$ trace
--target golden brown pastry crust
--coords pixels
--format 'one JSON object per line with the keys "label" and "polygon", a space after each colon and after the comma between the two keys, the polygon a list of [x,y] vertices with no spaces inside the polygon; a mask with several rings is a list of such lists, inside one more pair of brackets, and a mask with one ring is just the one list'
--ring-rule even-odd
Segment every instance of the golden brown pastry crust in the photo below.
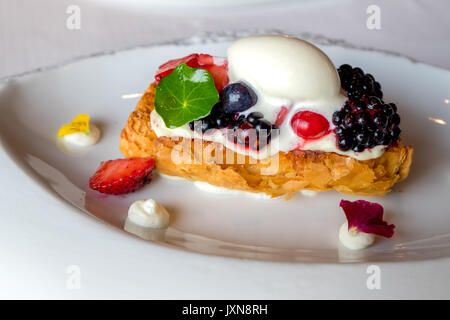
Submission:
{"label": "golden brown pastry crust", "polygon": [[[393,185],[407,177],[412,160],[413,148],[409,146],[394,145],[389,147],[383,155],[376,159],[361,161],[334,153],[295,150],[287,153],[281,151],[278,156],[278,172],[271,174],[261,174],[261,169],[267,168],[270,164],[241,156],[220,145],[209,142],[192,139],[184,140],[189,142],[193,158],[202,159],[203,153],[203,164],[190,163],[177,163],[172,158],[173,148],[182,143],[167,137],[157,137],[150,127],[150,114],[153,109],[155,86],[154,82],[147,89],[138,104],[136,109],[132,112],[125,127],[121,132],[120,147],[121,152],[127,157],[155,157],[157,171],[164,174],[181,177],[194,181],[203,181],[216,186],[242,190],[252,192],[263,192],[273,197],[282,196],[289,198],[298,191],[304,189],[319,191],[325,191],[334,189],[342,193],[353,195],[383,195],[390,191]],[[219,164],[212,155],[205,151],[212,143],[218,149],[246,161],[244,164]],[[193,148],[196,142],[202,142],[201,148]]]}

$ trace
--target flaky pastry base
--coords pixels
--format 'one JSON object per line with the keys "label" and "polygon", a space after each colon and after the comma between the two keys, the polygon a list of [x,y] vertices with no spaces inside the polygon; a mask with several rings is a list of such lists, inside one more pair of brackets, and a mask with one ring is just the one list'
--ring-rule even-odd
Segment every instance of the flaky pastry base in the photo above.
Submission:
{"label": "flaky pastry base", "polygon": [[[377,196],[384,195],[390,191],[393,185],[407,177],[412,163],[413,148],[409,146],[391,145],[382,156],[376,159],[361,161],[354,158],[333,153],[295,150],[290,152],[280,152],[278,156],[277,171],[272,173],[268,169],[273,163],[258,160],[237,154],[221,145],[210,142],[193,139],[186,139],[190,145],[192,161],[185,161],[173,160],[173,151],[182,142],[166,137],[158,138],[152,130],[150,122],[150,114],[154,107],[155,84],[153,82],[145,92],[134,111],[130,115],[120,137],[120,150],[127,158],[140,157],[151,157],[155,159],[157,171],[167,175],[180,177],[193,181],[203,181],[215,186],[257,193],[264,192],[272,197],[285,196],[287,200],[300,190],[328,191],[334,189],[341,193],[352,195]],[[233,156],[236,164],[224,164],[217,160],[218,150]],[[196,142],[201,142],[201,148],[193,147]],[[211,143],[216,148],[214,152],[206,151],[211,149]]]}

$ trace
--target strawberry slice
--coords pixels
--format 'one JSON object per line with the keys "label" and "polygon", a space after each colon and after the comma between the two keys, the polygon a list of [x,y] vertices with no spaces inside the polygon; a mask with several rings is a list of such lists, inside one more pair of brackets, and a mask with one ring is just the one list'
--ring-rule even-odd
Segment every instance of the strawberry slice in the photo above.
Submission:
{"label": "strawberry slice", "polygon": [[211,65],[215,64],[215,57],[212,56],[208,54],[197,54],[197,62],[199,66],[204,66]]}
{"label": "strawberry slice", "polygon": [[197,68],[199,67],[197,62],[198,60],[198,54],[192,54],[185,57],[177,59],[170,60],[167,62],[159,66],[159,68],[155,76],[156,83],[159,83],[160,80],[171,73],[178,65],[182,63],[186,63],[186,65],[192,68]]}
{"label": "strawberry slice", "polygon": [[192,68],[202,68],[208,71],[212,76],[214,80],[216,88],[220,93],[226,85],[227,85],[229,81],[228,76],[228,64],[226,58],[216,57],[206,54],[192,54],[185,57],[177,59],[171,60],[167,62],[160,66],[155,76],[156,84],[163,78],[171,73],[179,64],[184,63],[188,66]]}
{"label": "strawberry slice", "polygon": [[229,80],[227,70],[228,69],[227,64],[223,65],[214,65],[202,66],[200,67],[206,70],[211,74],[214,80],[215,86],[219,93],[226,87],[229,82]]}
{"label": "strawberry slice", "polygon": [[116,195],[130,193],[135,191],[151,181],[152,173],[154,166],[154,159],[150,158],[132,158],[130,159],[123,159],[111,160],[101,163],[95,174],[89,179],[89,187],[92,189],[103,193]]}

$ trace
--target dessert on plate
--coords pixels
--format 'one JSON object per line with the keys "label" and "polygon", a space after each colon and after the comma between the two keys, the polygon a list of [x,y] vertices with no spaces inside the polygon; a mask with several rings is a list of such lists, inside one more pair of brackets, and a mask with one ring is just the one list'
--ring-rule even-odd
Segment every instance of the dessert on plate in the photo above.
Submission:
{"label": "dessert on plate", "polygon": [[383,195],[390,191],[393,185],[408,176],[414,148],[402,145],[400,138],[400,117],[395,104],[384,102],[381,86],[373,76],[349,65],[342,65],[337,70],[326,54],[310,43],[291,36],[265,35],[248,37],[236,41],[229,47],[226,58],[214,57],[207,54],[192,54],[180,59],[171,60],[160,66],[153,82],[148,87],[121,133],[120,150],[128,158],[154,158],[156,170],[163,174],[208,183],[214,186],[256,193],[264,193],[272,197],[284,196],[288,198],[301,190],[325,191],[334,189],[342,193],[356,195]]}

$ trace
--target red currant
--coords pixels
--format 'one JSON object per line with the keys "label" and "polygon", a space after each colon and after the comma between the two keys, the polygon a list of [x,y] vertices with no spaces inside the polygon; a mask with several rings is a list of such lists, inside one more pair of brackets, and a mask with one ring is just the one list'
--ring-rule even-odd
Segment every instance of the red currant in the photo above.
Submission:
{"label": "red currant", "polygon": [[309,111],[299,111],[292,117],[291,122],[291,126],[295,133],[299,136],[305,139],[311,139],[318,138],[326,134],[329,130],[329,123],[327,119],[323,116],[317,113]]}

